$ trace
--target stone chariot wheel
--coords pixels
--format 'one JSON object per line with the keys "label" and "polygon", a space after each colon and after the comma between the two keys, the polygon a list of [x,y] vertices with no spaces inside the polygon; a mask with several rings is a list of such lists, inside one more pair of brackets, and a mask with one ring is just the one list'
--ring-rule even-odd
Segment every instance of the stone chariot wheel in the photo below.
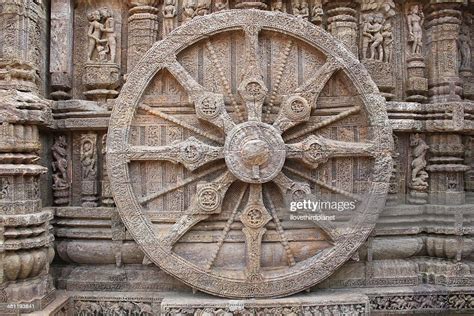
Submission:
{"label": "stone chariot wheel", "polygon": [[[129,75],[113,110],[108,133],[108,168],[115,200],[121,217],[131,235],[150,260],[167,272],[196,289],[220,296],[240,298],[285,296],[306,289],[324,280],[353,255],[374,227],[377,216],[385,202],[391,170],[392,137],[382,97],[363,66],[343,45],[323,30],[305,21],[285,14],[254,10],[232,10],[193,19],[153,46]],[[355,204],[351,210],[327,210],[328,217],[299,216],[309,220],[291,220],[290,204],[309,193],[311,197]]]}

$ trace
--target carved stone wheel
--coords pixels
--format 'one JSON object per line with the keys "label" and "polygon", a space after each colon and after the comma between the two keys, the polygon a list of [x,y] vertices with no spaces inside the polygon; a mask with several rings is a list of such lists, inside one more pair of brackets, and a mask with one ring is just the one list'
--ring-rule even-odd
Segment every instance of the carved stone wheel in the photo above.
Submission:
{"label": "carved stone wheel", "polygon": [[[232,10],[193,19],[153,46],[130,74],[113,110],[108,133],[108,169],[116,203],[121,217],[133,238],[142,248],[148,258],[166,271],[194,288],[220,296],[241,298],[250,297],[278,297],[298,292],[321,282],[352,256],[374,227],[378,213],[385,203],[391,167],[392,136],[384,106],[385,102],[364,68],[344,46],[323,30],[290,15],[256,10]],[[309,193],[316,197],[331,196],[355,201],[356,209],[342,213],[332,221],[291,221],[287,203]]]}

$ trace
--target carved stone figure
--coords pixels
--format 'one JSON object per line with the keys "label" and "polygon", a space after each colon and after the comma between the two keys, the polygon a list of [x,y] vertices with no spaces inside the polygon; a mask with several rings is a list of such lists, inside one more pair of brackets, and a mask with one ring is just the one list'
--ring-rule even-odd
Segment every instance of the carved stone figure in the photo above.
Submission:
{"label": "carved stone figure", "polygon": [[114,63],[116,62],[116,57],[117,47],[115,29],[115,24],[111,9],[105,8],[101,8],[100,13],[104,20],[101,29],[103,33],[104,39],[106,40],[108,47],[108,52],[102,54],[105,56],[108,53],[110,53],[110,58],[109,62]]}
{"label": "carved stone figure", "polygon": [[315,0],[313,3],[313,5],[311,11],[311,22],[315,23],[317,25],[321,25],[323,19],[324,13],[322,6],[321,0]]}
{"label": "carved stone figure", "polygon": [[410,138],[410,145],[412,148],[412,160],[411,165],[412,169],[411,174],[411,184],[410,186],[412,190],[410,193],[410,202],[414,204],[424,204],[426,203],[428,184],[427,180],[428,178],[428,174],[425,169],[427,165],[426,156],[429,147],[419,134],[413,134]]}
{"label": "carved stone figure", "polygon": [[216,0],[215,3],[215,10],[216,12],[228,9],[229,7],[228,0]]}
{"label": "carved stone figure", "polygon": [[[106,62],[115,63],[117,46],[116,42],[115,25],[111,10],[107,8],[101,8],[103,9],[91,11],[88,15],[89,25],[88,34],[88,61],[91,62],[93,61],[94,52],[97,52],[97,60],[100,62]],[[107,59],[109,55],[111,59]]]}
{"label": "carved stone figure", "polygon": [[175,26],[175,18],[177,14],[176,0],[165,0],[164,6],[163,9],[163,37],[167,36],[174,28]]}
{"label": "carved stone figure", "polygon": [[10,189],[10,183],[8,179],[6,178],[0,178],[0,200],[6,199],[9,195]]}
{"label": "carved stone figure", "polygon": [[[383,17],[379,15],[376,15],[373,20],[373,23],[369,25],[368,32],[371,33],[372,37],[372,43],[370,47],[370,58],[375,60],[376,59],[380,61],[383,61],[384,57],[383,56],[383,47],[382,45],[384,38],[382,34],[383,26]],[[378,53],[376,57],[376,52]]]}
{"label": "carved stone figure", "polygon": [[424,15],[421,10],[419,5],[413,5],[410,9],[408,16],[407,14],[408,32],[408,42],[412,43],[411,55],[417,55],[422,53],[423,39],[423,28],[422,28],[424,21]]}
{"label": "carved stone figure", "polygon": [[183,0],[183,4],[182,21],[184,23],[190,20],[196,16],[197,12],[198,0]]}
{"label": "carved stone figure", "polygon": [[372,30],[375,18],[374,15],[370,14],[364,17],[362,33],[363,37],[362,51],[362,55],[363,59],[367,59],[367,57],[369,46],[370,43],[373,42],[374,37],[371,31]]}
{"label": "carved stone figure", "polygon": [[284,12],[286,11],[284,5],[283,1],[281,0],[273,0],[271,6],[271,10],[274,11]]}
{"label": "carved stone figure", "polygon": [[293,15],[297,16],[297,17],[305,19],[309,19],[309,13],[310,15],[309,9],[309,5],[307,1],[308,0],[293,0],[292,3]]}
{"label": "carved stone figure", "polygon": [[88,42],[88,61],[92,61],[93,55],[95,50],[99,50],[99,47],[101,47],[101,50],[104,50],[104,45],[108,41],[102,38],[102,34],[103,24],[99,21],[101,21],[101,14],[98,9],[88,13],[89,27],[87,35],[89,39]]}
{"label": "carved stone figure", "polygon": [[459,50],[461,59],[460,66],[461,69],[471,70],[471,36],[470,27],[466,24],[462,24],[461,29],[459,37]]}
{"label": "carved stone figure", "polygon": [[52,165],[53,177],[53,194],[55,198],[54,202],[57,205],[67,205],[69,202],[69,178],[67,172],[68,162],[67,147],[67,143],[65,135],[61,135],[56,138],[51,150],[53,158]]}
{"label": "carved stone figure", "polygon": [[393,46],[393,37],[392,26],[391,24],[388,20],[384,25],[382,32],[383,40],[383,51],[384,61],[388,63],[392,62]]}
{"label": "carved stone figure", "polygon": [[211,4],[211,0],[198,0],[197,2],[196,15],[201,16],[208,14],[210,12]]}
{"label": "carved stone figure", "polygon": [[83,206],[88,206],[92,207],[97,206],[97,150],[96,152],[97,135],[93,133],[89,133],[81,135],[81,150],[80,154],[82,182],[82,196]]}

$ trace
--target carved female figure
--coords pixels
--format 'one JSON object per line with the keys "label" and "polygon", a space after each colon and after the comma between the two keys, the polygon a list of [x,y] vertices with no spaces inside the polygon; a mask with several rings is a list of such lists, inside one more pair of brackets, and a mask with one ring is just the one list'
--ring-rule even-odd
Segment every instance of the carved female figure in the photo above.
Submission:
{"label": "carved female figure", "polygon": [[169,34],[174,28],[174,21],[175,17],[177,14],[176,4],[175,0],[165,0],[165,2],[163,10],[163,18],[164,16],[163,25],[163,36],[165,36]]}
{"label": "carved female figure", "polygon": [[390,22],[388,22],[384,25],[382,33],[383,39],[383,47],[385,62],[386,62],[390,63],[392,59],[393,45],[393,38],[392,27]]}
{"label": "carved female figure", "polygon": [[419,134],[415,134],[410,137],[410,146],[413,147],[412,153],[413,159],[411,164],[412,168],[412,183],[416,183],[419,184],[419,182],[425,183],[426,178],[427,174],[425,175],[426,171],[422,170],[426,167],[427,163],[425,156],[429,147],[425,142],[420,136]]}
{"label": "carved female figure", "polygon": [[53,173],[53,188],[64,188],[68,187],[67,180],[67,145],[65,136],[61,135],[56,140],[51,148],[53,159],[52,165]]}
{"label": "carved female figure", "polygon": [[89,23],[89,27],[87,35],[89,39],[88,46],[88,61],[92,61],[94,51],[98,45],[104,41],[101,40],[103,25],[100,21],[101,15],[99,11],[96,10],[89,13],[88,16]]}
{"label": "carved female figure", "polygon": [[418,5],[411,6],[410,14],[407,15],[408,28],[409,34],[409,42],[413,42],[412,47],[412,53],[413,55],[417,54],[421,54],[422,50],[422,27],[424,20],[424,14],[420,10]]}
{"label": "carved female figure", "polygon": [[87,179],[94,178],[96,174],[96,161],[94,155],[94,150],[92,141],[88,140],[85,140],[82,145],[82,153],[81,157],[82,171],[83,179]]}
{"label": "carved female figure", "polygon": [[373,36],[370,31],[374,22],[374,16],[372,15],[368,15],[364,17],[363,34],[363,49],[362,51],[363,59],[367,59],[367,53],[369,45],[373,40]]}
{"label": "carved female figure", "polygon": [[115,25],[112,13],[108,8],[104,8],[100,10],[101,15],[105,18],[104,24],[101,28],[101,29],[108,44],[110,52],[110,61],[111,63],[115,63],[116,55],[116,44]]}
{"label": "carved female figure", "polygon": [[461,27],[461,31],[459,37],[459,50],[461,58],[461,69],[471,70],[471,58],[470,37],[470,30],[468,25],[464,25]]}

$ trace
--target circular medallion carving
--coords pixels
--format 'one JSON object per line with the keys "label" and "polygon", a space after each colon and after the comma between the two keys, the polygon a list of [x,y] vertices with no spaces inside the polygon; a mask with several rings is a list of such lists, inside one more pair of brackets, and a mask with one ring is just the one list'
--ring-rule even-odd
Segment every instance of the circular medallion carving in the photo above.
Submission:
{"label": "circular medallion carving", "polygon": [[[339,42],[321,28],[286,14],[256,10],[230,10],[193,19],[153,46],[130,73],[113,110],[108,131],[107,146],[108,173],[119,213],[129,232],[148,257],[163,270],[196,289],[216,295],[236,298],[284,296],[304,290],[324,280],[349,259],[364,242],[374,227],[377,215],[384,206],[391,170],[391,132],[383,98],[361,63]],[[308,221],[296,223],[290,219],[286,201],[297,200],[309,193],[317,194],[324,191],[358,202],[342,228],[335,222]],[[325,98],[337,98],[339,84],[349,85],[344,91],[354,91],[351,108],[333,108],[328,111],[310,111],[317,107],[317,98],[326,85]],[[304,54],[303,67],[289,67],[298,57],[298,50]],[[273,46],[272,54],[267,53],[262,44]],[[326,84],[334,78],[338,84]]]}

